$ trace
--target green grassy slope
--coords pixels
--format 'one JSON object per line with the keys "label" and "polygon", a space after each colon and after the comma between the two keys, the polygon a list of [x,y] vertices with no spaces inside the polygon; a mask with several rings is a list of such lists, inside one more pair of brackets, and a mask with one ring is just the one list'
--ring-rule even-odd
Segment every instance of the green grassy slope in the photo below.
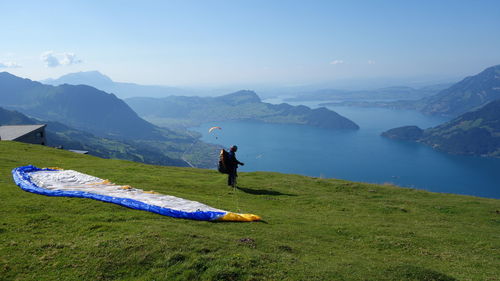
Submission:
{"label": "green grassy slope", "polygon": [[[434,193],[394,187],[262,172],[240,173],[240,189],[234,192],[225,185],[225,177],[215,171],[186,168],[154,166],[119,160],[107,160],[39,146],[2,141],[0,147],[0,280],[309,280],[498,280],[500,275],[500,200]],[[73,169],[123,184],[199,201],[218,208],[261,215],[266,223],[215,223],[175,219],[89,199],[48,197],[24,192],[14,184],[10,173],[12,168],[29,164],[45,167],[57,166],[66,169]]]}

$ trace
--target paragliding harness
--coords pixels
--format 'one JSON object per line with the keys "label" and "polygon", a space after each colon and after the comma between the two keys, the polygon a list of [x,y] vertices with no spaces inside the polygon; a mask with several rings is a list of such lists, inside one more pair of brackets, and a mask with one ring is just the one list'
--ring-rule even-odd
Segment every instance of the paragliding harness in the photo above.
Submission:
{"label": "paragliding harness", "polygon": [[219,158],[218,167],[218,171],[221,173],[225,174],[229,174],[228,164],[227,162],[229,157],[228,153],[225,149],[221,149]]}

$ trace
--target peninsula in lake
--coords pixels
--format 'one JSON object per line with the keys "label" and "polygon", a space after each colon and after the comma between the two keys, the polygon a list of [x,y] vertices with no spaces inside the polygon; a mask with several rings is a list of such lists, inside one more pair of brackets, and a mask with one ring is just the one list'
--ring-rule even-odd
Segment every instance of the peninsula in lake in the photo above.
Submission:
{"label": "peninsula in lake", "polygon": [[125,100],[128,105],[142,117],[157,125],[170,126],[175,125],[194,126],[206,122],[238,120],[249,120],[269,123],[296,124],[306,125],[329,129],[345,129],[356,130],[360,128],[357,124],[333,111],[323,107],[314,109],[302,105],[294,106],[284,103],[277,105],[263,102],[254,91],[243,90],[233,93],[217,97],[203,97],[171,96],[163,98],[130,98]]}

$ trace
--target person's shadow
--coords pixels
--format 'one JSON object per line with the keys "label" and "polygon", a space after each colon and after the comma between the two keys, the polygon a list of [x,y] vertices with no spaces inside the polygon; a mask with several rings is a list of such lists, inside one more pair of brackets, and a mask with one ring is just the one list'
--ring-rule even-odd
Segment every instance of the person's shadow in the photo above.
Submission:
{"label": "person's shadow", "polygon": [[262,195],[281,196],[298,196],[295,194],[290,194],[284,193],[277,191],[261,189],[253,189],[237,186],[236,188],[241,191],[249,194],[258,195]]}

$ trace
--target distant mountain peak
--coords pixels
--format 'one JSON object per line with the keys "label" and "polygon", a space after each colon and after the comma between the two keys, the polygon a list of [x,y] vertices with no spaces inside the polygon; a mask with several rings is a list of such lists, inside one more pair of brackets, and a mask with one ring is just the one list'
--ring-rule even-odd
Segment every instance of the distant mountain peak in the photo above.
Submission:
{"label": "distant mountain peak", "polygon": [[27,78],[22,78],[12,74],[8,72],[0,72],[0,79],[14,81],[26,81],[33,82],[33,81]]}
{"label": "distant mountain peak", "polygon": [[492,79],[500,79],[500,65],[494,65],[496,66],[492,66],[485,69],[479,73],[475,75],[466,77],[464,80],[471,79],[477,79],[481,80]]}
{"label": "distant mountain peak", "polygon": [[113,82],[113,80],[109,77],[103,74],[98,71],[94,70],[95,71],[84,71],[72,73],[69,73],[60,77],[56,80],[74,79],[78,79],[85,80],[91,79],[94,81],[109,82]]}
{"label": "distant mountain peak", "polygon": [[253,97],[253,98],[257,97],[258,99],[258,95],[254,92],[256,91],[248,90],[240,90],[226,95],[223,95],[227,97],[230,96],[239,96],[243,97],[244,96],[249,97]]}
{"label": "distant mountain peak", "polygon": [[65,84],[75,85],[79,85],[83,84],[92,86],[104,90],[114,83],[111,78],[99,72],[100,71],[84,71],[66,74],[56,79],[47,79],[40,82],[50,84],[55,86]]}
{"label": "distant mountain peak", "polygon": [[492,79],[496,79],[500,80],[500,65],[495,65],[497,66],[493,66],[486,69],[482,72],[483,75],[488,76]]}
{"label": "distant mountain peak", "polygon": [[495,65],[487,68],[482,72],[491,71],[500,71],[500,64],[499,65]]}
{"label": "distant mountain peak", "polygon": [[18,77],[14,75],[8,72],[7,72],[3,71],[5,72],[0,72],[0,77]]}
{"label": "distant mountain peak", "polygon": [[[38,82],[33,81],[27,78],[22,78],[14,75],[8,72],[0,72],[0,95],[3,95],[2,90],[6,93],[11,92],[9,93],[15,92],[22,88],[24,90],[42,85]],[[22,99],[22,95],[6,95],[8,96],[3,96],[1,102],[5,104],[15,103]]]}
{"label": "distant mountain peak", "polygon": [[119,82],[115,82],[109,77],[96,70],[91,71],[85,71],[69,73],[56,79],[48,79],[40,81],[45,84],[49,84],[55,86],[66,84],[73,85],[88,85],[106,92],[114,94],[122,98],[127,97],[141,96],[162,97],[174,94],[185,94],[184,90],[178,88],[165,86],[143,85],[133,83]]}
{"label": "distant mountain peak", "polygon": [[220,100],[228,103],[235,104],[252,103],[256,103],[261,102],[261,100],[257,94],[254,91],[250,90],[241,90],[239,91],[218,97],[216,98]]}

